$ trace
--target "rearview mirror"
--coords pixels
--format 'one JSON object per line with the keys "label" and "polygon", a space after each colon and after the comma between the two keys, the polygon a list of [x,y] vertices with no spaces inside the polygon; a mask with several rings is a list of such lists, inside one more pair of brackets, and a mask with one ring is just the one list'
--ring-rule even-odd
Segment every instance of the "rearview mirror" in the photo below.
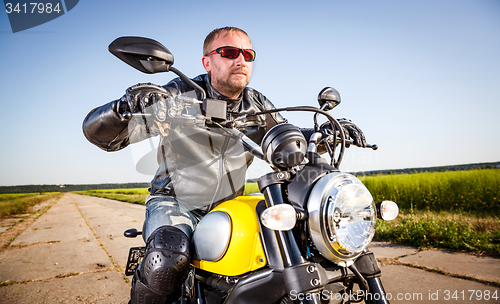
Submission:
{"label": "rearview mirror", "polygon": [[325,88],[321,90],[318,96],[318,101],[320,106],[323,110],[327,111],[331,110],[340,104],[341,100],[339,92],[333,88],[329,87],[325,87]]}
{"label": "rearview mirror", "polygon": [[109,45],[108,50],[114,55],[129,65],[142,72],[149,74],[164,72],[168,72],[171,66],[174,62],[174,57],[167,48],[160,43],[152,39],[140,37],[120,37],[115,40]]}

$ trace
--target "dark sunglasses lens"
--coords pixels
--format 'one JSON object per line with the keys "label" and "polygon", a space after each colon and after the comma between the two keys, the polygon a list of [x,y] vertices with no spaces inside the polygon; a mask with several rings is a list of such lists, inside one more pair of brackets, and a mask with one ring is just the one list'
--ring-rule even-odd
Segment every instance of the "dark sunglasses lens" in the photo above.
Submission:
{"label": "dark sunglasses lens", "polygon": [[243,51],[243,55],[245,60],[248,61],[254,61],[255,59],[255,51],[248,49],[244,50]]}
{"label": "dark sunglasses lens", "polygon": [[239,55],[239,49],[237,48],[227,47],[223,47],[225,48],[222,48],[220,53],[222,57],[233,59],[237,58]]}

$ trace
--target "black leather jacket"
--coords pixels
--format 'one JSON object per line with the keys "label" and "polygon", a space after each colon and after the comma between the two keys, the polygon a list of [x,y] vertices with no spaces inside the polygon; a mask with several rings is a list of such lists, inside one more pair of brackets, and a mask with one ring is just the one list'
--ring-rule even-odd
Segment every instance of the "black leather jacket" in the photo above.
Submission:
{"label": "black leather jacket", "polygon": [[[236,138],[229,136],[219,128],[186,126],[171,124],[167,136],[162,136],[153,123],[145,125],[141,118],[126,120],[116,113],[116,100],[90,111],[83,123],[83,132],[89,141],[106,151],[117,151],[131,144],[153,136],[161,136],[157,157],[159,167],[151,184],[151,194],[176,196],[178,200],[186,204],[191,208],[206,212],[222,201],[233,198],[243,193],[246,170],[254,158],[250,153],[244,151],[242,146]],[[192,79],[207,91],[207,98],[227,101],[228,119],[234,119],[238,113],[243,114],[253,113],[274,108],[273,104],[259,92],[249,87],[245,88],[240,98],[235,100],[227,98],[219,93],[211,86],[208,73]],[[259,144],[267,131],[276,124],[285,122],[282,116],[277,114],[254,116],[236,122],[235,128]],[[201,99],[200,93],[178,78],[163,86],[173,98],[179,95]]]}

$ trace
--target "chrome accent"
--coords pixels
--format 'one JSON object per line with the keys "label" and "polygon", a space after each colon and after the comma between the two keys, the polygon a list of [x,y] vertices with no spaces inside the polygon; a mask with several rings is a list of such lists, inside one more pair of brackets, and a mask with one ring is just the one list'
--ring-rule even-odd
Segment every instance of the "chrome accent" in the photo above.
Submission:
{"label": "chrome accent", "polygon": [[203,217],[203,219],[198,224],[192,238],[192,243],[194,250],[194,258],[206,261],[216,261],[223,257],[229,243],[231,232],[231,221],[229,216],[225,212],[219,211],[214,211]]}
{"label": "chrome accent", "polygon": [[308,221],[311,238],[322,256],[342,266],[350,266],[356,257],[360,255],[372,239],[375,231],[376,212],[372,196],[360,180],[350,174],[338,172],[332,172],[319,179],[313,187],[307,203],[309,215]]}
{"label": "chrome accent", "polygon": [[317,145],[319,140],[321,139],[322,135],[320,132],[315,132],[317,133],[314,133],[310,136],[309,143],[308,147],[307,152],[311,152],[316,153],[317,151]]}

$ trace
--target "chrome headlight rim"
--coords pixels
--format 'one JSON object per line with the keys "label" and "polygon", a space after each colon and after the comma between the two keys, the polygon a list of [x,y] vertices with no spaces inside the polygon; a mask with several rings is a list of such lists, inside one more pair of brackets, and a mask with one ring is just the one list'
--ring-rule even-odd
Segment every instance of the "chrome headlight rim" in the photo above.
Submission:
{"label": "chrome headlight rim", "polygon": [[[353,263],[354,259],[359,256],[371,241],[374,235],[375,231],[376,211],[372,196],[363,184],[354,176],[348,173],[336,172],[332,172],[319,179],[314,185],[307,202],[309,217],[308,221],[310,234],[314,244],[322,256],[342,266],[348,266]],[[328,222],[333,219],[332,208],[336,205],[336,201],[332,201],[332,196],[336,200],[339,192],[348,190],[341,190],[344,184],[354,185],[359,190],[364,192],[363,194],[367,195],[367,201],[366,205],[370,211],[369,229],[369,233],[357,249],[347,248],[346,243],[337,239],[336,229],[331,227]]]}

